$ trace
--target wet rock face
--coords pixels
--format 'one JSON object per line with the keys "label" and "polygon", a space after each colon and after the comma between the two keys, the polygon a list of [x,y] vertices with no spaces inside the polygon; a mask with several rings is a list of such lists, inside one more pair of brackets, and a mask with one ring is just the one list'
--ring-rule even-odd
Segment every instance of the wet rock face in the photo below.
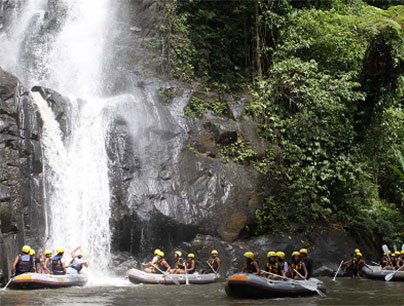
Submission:
{"label": "wet rock face", "polygon": [[[181,84],[152,81],[144,81],[136,94],[142,107],[133,109],[133,101],[121,101],[121,105],[116,109],[115,118],[108,131],[106,146],[109,158],[110,182],[112,197],[113,250],[128,252],[135,256],[145,257],[156,247],[171,250],[184,241],[190,241],[199,233],[219,237],[221,241],[231,242],[238,238],[241,231],[249,224],[254,221],[256,205],[261,195],[261,177],[253,168],[225,161],[218,157],[217,146],[225,141],[235,141],[240,128],[235,121],[214,116],[198,119],[192,119],[184,115],[184,108],[188,104],[192,90]],[[198,150],[189,147],[204,139]],[[162,92],[171,92],[165,97],[160,96]],[[124,113],[118,113],[124,108]]]}
{"label": "wet rock face", "polygon": [[43,202],[42,167],[42,157],[40,141],[41,122],[29,92],[24,88],[16,78],[0,68],[0,230],[0,266],[3,270],[3,276],[8,278],[10,265],[22,244],[26,243],[36,247],[42,244],[45,223]]}

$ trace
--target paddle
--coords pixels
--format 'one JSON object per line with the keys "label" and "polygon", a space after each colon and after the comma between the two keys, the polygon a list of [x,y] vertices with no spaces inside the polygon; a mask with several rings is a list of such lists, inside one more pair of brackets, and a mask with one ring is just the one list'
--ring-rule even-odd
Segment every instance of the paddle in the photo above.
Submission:
{"label": "paddle", "polygon": [[184,267],[185,275],[186,285],[189,285],[188,275],[187,272],[187,268],[186,263],[184,263]]}
{"label": "paddle", "polygon": [[304,280],[300,280],[299,283],[301,286],[311,291],[316,291],[321,297],[325,297],[326,296],[322,291],[318,289],[317,284],[310,281],[306,280],[304,276],[302,276],[296,269],[292,269]]}
{"label": "paddle", "polygon": [[336,281],[336,278],[344,262],[344,260],[342,260],[339,266],[333,279],[333,281]]}
{"label": "paddle", "polygon": [[177,281],[179,280],[174,278],[170,275],[168,274],[170,273],[164,272],[157,267],[156,265],[152,264],[151,265],[165,276],[169,277],[176,285],[180,285],[179,281]]}
{"label": "paddle", "polygon": [[208,260],[207,263],[210,268],[216,275],[217,277],[218,274],[214,269],[209,262]]}
{"label": "paddle", "polygon": [[6,289],[13,279],[15,277],[12,276],[9,280],[7,284],[6,285],[2,290],[6,290]]}
{"label": "paddle", "polygon": [[401,267],[395,271],[386,275],[385,277],[385,281],[389,282],[388,281],[392,280],[392,279],[397,272],[402,271],[402,270],[404,267],[403,265],[402,267]]}

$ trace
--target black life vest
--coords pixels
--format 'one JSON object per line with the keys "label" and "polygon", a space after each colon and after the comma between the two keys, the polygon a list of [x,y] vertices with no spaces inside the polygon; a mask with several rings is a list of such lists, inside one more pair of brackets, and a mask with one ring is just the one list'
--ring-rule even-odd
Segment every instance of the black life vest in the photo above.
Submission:
{"label": "black life vest", "polygon": [[246,266],[246,273],[254,273],[258,272],[254,264],[254,261],[250,259],[248,259]]}
{"label": "black life vest", "polygon": [[58,255],[55,255],[51,260],[51,265],[52,273],[56,275],[61,275],[65,274],[65,272],[63,268],[63,264],[61,260],[62,257]]}
{"label": "black life vest", "polygon": [[175,264],[175,268],[178,269],[183,269],[184,267],[184,259],[180,257],[180,259],[179,257]]}
{"label": "black life vest", "polygon": [[17,264],[16,269],[16,275],[21,274],[29,272],[31,272],[33,265],[32,257],[31,256],[27,254],[28,255],[19,255]]}
{"label": "black life vest", "polygon": [[387,256],[384,256],[381,261],[381,265],[383,268],[387,266],[390,266],[391,264],[391,263]]}
{"label": "black life vest", "polygon": [[281,268],[278,262],[273,263],[271,262],[267,262],[266,265],[265,271],[266,271],[273,274],[281,275]]}
{"label": "black life vest", "polygon": [[83,267],[83,263],[76,263],[81,259],[77,256],[73,258],[70,263],[71,264],[71,268],[72,268],[78,271],[79,272],[81,271]]}
{"label": "black life vest", "polygon": [[304,277],[305,275],[304,267],[304,263],[300,261],[297,263],[293,263],[290,265],[291,273],[291,279],[299,275],[295,272],[295,270],[300,273],[300,275]]}
{"label": "black life vest", "polygon": [[[195,272],[196,268],[196,263],[194,259],[192,259],[186,262],[187,273],[191,274]],[[192,266],[193,261],[195,263],[194,268],[191,270],[189,270]]]}
{"label": "black life vest", "polygon": [[[157,267],[163,272],[165,272],[169,269],[163,264],[164,259],[160,259],[157,263]],[[161,273],[160,271],[157,272]]]}
{"label": "black life vest", "polygon": [[213,270],[217,272],[217,270],[219,266],[218,261],[217,262],[218,257],[214,258],[213,258],[209,260],[209,263],[213,269]]}

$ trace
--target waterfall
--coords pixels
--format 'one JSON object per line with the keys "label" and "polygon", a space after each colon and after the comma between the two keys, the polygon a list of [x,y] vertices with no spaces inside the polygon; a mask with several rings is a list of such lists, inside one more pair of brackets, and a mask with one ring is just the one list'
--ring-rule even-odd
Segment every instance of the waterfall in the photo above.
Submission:
{"label": "waterfall", "polygon": [[[43,120],[42,144],[43,148],[47,213],[49,220],[48,230],[49,236],[46,247],[52,248],[65,247],[67,257],[75,246],[81,246],[84,253],[93,259],[91,266],[93,271],[105,272],[111,259],[110,252],[111,235],[109,222],[111,214],[110,205],[110,192],[108,176],[108,161],[105,145],[105,134],[109,123],[107,114],[105,110],[108,100],[102,98],[105,40],[111,13],[110,0],[30,0],[22,3],[19,11],[15,13],[14,20],[9,29],[1,34],[0,47],[0,65],[18,76],[28,86],[39,85],[52,88],[70,98],[68,119],[71,132],[64,140],[59,124],[49,105],[38,92],[34,92],[33,96]],[[53,5],[52,9],[57,10],[58,26],[54,29],[46,28],[46,5]]]}

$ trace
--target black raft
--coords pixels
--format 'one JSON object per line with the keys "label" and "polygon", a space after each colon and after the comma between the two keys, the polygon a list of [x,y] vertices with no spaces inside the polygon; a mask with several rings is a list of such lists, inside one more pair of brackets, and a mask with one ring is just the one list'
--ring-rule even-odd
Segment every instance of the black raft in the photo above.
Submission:
{"label": "black raft", "polygon": [[325,289],[322,281],[312,278],[308,281],[288,280],[273,280],[252,274],[239,273],[231,276],[228,280],[226,284],[225,290],[228,296],[239,298],[251,298],[255,299],[264,298],[294,297],[305,296],[310,296],[318,294],[317,290],[319,290],[323,293],[325,293]]}

